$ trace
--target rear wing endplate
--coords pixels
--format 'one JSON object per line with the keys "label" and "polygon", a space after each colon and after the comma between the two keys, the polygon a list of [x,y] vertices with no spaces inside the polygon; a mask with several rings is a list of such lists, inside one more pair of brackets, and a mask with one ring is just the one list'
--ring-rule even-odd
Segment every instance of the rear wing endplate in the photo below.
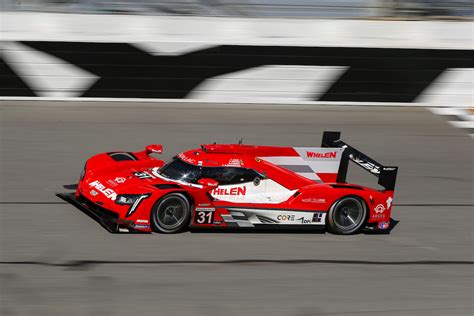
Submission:
{"label": "rear wing endplate", "polygon": [[387,191],[394,191],[398,167],[394,166],[384,166],[341,140],[340,141],[341,132],[324,131],[321,147],[335,147],[344,148],[337,176],[337,181],[342,183],[346,182],[347,173],[349,161],[351,161],[365,170],[378,177],[378,184],[382,186]]}

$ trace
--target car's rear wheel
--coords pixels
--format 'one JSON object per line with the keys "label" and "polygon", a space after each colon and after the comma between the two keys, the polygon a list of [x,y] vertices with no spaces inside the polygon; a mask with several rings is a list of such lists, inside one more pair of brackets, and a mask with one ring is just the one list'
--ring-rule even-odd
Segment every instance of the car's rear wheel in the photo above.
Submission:
{"label": "car's rear wheel", "polygon": [[189,201],[183,194],[177,193],[173,193],[162,197],[154,206],[151,213],[151,223],[154,231],[162,233],[177,233],[182,231],[189,226],[191,215],[191,209]]}
{"label": "car's rear wheel", "polygon": [[364,225],[366,223],[368,211],[365,202],[361,198],[354,196],[347,196],[335,202],[328,213],[326,225],[328,229],[331,233],[343,235],[352,234],[357,233]]}

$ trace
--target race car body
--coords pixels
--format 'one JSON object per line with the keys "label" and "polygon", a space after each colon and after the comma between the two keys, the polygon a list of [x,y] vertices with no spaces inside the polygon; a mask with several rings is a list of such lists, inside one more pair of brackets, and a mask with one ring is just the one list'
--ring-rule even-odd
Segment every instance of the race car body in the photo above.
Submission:
{"label": "race car body", "polygon": [[[87,161],[74,193],[58,195],[95,218],[111,232],[148,232],[177,233],[189,227],[220,228],[298,227],[313,228],[326,228],[335,234],[353,234],[364,228],[383,230],[389,229],[397,168],[384,166],[340,140],[340,132],[325,132],[321,147],[284,147],[235,144],[209,144],[179,154],[166,163],[154,156],[162,153],[162,145],[149,145],[141,152],[110,152],[94,156]],[[347,168],[350,161],[376,176],[382,190],[346,183]]]}

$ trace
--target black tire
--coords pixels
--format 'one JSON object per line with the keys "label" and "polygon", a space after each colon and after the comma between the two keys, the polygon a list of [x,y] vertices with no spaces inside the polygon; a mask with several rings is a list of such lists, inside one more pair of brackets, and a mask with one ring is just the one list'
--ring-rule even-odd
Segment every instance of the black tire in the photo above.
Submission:
{"label": "black tire", "polygon": [[360,231],[366,223],[368,212],[366,204],[362,199],[356,196],[347,196],[336,201],[332,206],[327,215],[326,223],[328,231],[335,234],[344,235],[354,234]]}
{"label": "black tire", "polygon": [[180,232],[188,228],[191,217],[191,207],[188,199],[183,194],[177,193],[171,193],[160,199],[153,207],[151,214],[151,223],[152,227],[155,232],[171,234]]}

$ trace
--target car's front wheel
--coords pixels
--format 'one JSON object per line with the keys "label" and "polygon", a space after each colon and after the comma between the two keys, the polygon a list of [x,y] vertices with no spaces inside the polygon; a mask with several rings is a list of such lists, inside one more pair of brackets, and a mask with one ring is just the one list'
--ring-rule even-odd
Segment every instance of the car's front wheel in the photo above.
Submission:
{"label": "car's front wheel", "polygon": [[154,231],[162,233],[177,233],[182,231],[189,226],[191,215],[191,209],[189,201],[183,194],[177,193],[172,193],[165,196],[156,203],[153,208],[151,214],[151,223]]}
{"label": "car's front wheel", "polygon": [[335,202],[329,211],[327,217],[327,227],[329,232],[336,234],[345,235],[357,233],[362,228],[366,222],[368,211],[365,202],[361,198],[354,196],[347,196]]}

